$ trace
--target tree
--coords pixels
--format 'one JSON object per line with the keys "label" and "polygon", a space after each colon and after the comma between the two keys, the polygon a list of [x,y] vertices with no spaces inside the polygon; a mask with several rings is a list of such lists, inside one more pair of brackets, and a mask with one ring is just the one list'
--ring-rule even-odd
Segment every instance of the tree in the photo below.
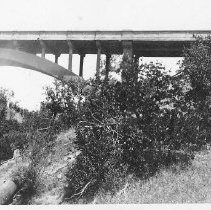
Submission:
{"label": "tree", "polygon": [[211,36],[204,38],[197,36],[196,41],[192,43],[190,47],[185,49],[184,54],[184,59],[182,63],[180,72],[182,76],[191,87],[192,90],[189,91],[188,96],[190,99],[197,103],[202,102],[204,102],[209,95],[210,95],[211,89],[211,70],[210,72],[211,66]]}

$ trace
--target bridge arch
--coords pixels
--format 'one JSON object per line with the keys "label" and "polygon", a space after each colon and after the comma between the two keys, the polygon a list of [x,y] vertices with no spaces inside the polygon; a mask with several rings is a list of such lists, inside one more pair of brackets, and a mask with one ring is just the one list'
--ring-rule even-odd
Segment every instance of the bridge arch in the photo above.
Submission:
{"label": "bridge arch", "polygon": [[59,65],[48,60],[44,58],[39,57],[33,54],[25,52],[18,50],[4,48],[0,48],[0,66],[15,66],[24,68],[34,70],[53,77],[58,79],[62,77],[66,80],[77,78],[78,78],[78,76],[72,72]]}

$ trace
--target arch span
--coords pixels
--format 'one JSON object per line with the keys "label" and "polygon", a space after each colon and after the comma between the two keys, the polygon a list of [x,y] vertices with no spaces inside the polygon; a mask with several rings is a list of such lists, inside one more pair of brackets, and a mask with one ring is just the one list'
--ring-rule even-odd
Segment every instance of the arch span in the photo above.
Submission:
{"label": "arch span", "polygon": [[18,50],[4,48],[0,48],[0,66],[15,66],[24,68],[34,70],[53,77],[58,79],[58,78],[62,77],[66,79],[66,80],[78,78],[78,76],[72,72],[59,65],[52,62],[48,60],[29,53],[28,53]]}

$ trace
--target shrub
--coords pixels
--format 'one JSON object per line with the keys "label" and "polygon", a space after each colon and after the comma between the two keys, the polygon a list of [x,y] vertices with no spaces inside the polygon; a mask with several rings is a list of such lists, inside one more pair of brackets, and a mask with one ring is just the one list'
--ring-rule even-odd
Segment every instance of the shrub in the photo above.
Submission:
{"label": "shrub", "polygon": [[23,157],[23,161],[17,168],[14,172],[12,178],[14,182],[15,182],[19,189],[16,198],[13,203],[14,204],[22,205],[23,204],[30,204],[31,198],[41,192],[43,187],[41,178],[41,174],[45,171],[44,170],[48,163],[46,160],[50,152],[52,152],[54,145],[55,135],[50,132],[43,132],[35,131],[34,133],[30,133],[28,143],[28,147],[24,151],[22,155]]}
{"label": "shrub", "polygon": [[[12,144],[16,142],[13,141],[18,141],[18,139],[16,139],[20,133],[19,128],[20,130],[20,125],[14,120],[2,120],[0,123],[0,161],[3,160],[7,160],[13,157],[14,146],[13,148]],[[13,135],[16,135],[17,133],[17,136],[16,137]]]}
{"label": "shrub", "polygon": [[13,157],[13,152],[11,147],[10,146],[8,141],[5,140],[7,139],[1,138],[0,139],[0,162],[3,161],[7,160]]}
{"label": "shrub", "polygon": [[[160,109],[161,105],[167,105],[175,101],[174,93],[180,89],[178,85],[174,83],[168,75],[164,73],[162,66],[153,64],[137,66],[134,62],[123,61],[120,71],[123,78],[123,82],[115,81],[111,83],[106,83],[97,81],[93,81],[91,91],[82,105],[80,109],[82,111],[81,120],[86,123],[85,127],[79,125],[77,128],[77,138],[76,143],[81,153],[72,169],[69,170],[67,177],[69,185],[66,189],[66,194],[71,198],[83,191],[85,196],[89,195],[88,190],[85,193],[83,190],[87,183],[94,181],[93,185],[96,188],[91,190],[93,195],[97,190],[116,191],[121,185],[120,179],[124,180],[124,177],[131,173],[143,176],[146,172],[151,173],[152,168],[155,171],[159,164],[158,159],[161,159],[162,150],[168,143],[164,132],[169,125],[167,121],[170,115],[168,111],[164,109]],[[171,85],[177,86],[177,90],[168,90]],[[164,102],[165,98],[169,98],[170,102]],[[159,162],[165,164],[163,159]],[[115,176],[118,181],[115,182]]]}
{"label": "shrub", "polygon": [[84,129],[83,127],[78,127],[77,132],[77,144],[80,149],[83,148],[81,154],[77,157],[77,161],[75,165],[70,167],[66,175],[67,181],[69,184],[66,189],[66,197],[71,198],[73,202],[80,198],[84,197],[90,199],[91,199],[103,184],[105,190],[111,190],[112,187],[114,191],[118,187],[119,183],[112,180],[112,176],[115,172],[117,176],[122,176],[119,170],[123,170],[126,166],[123,165],[121,160],[121,150],[118,149],[118,140],[110,135],[108,137],[108,132],[103,131],[103,129],[98,127],[89,127]]}
{"label": "shrub", "polygon": [[31,165],[26,166],[22,165],[24,166],[19,166],[12,176],[12,178],[14,182],[17,186],[19,190],[15,196],[15,199],[13,200],[13,204],[20,205],[28,205],[33,195],[34,196],[36,194],[39,187],[39,183],[38,168],[36,168]]}
{"label": "shrub", "polygon": [[16,149],[23,150],[28,146],[28,138],[27,133],[22,132],[14,130],[9,131],[7,134],[4,135],[4,139],[8,142],[13,151]]}
{"label": "shrub", "polygon": [[65,82],[62,80],[55,80],[55,87],[53,88],[47,87],[46,90],[46,102],[43,103],[43,107],[44,106],[49,110],[51,115],[53,119],[57,119],[58,120],[57,116],[59,115],[59,119],[63,126],[67,128],[68,128],[77,124],[78,120],[78,116],[80,115],[80,106],[82,98],[81,95],[81,91],[85,85],[85,82],[77,80],[78,81],[70,80],[69,82]]}
{"label": "shrub", "polygon": [[171,76],[165,72],[164,68],[160,63],[153,64],[153,63],[137,65],[133,60],[123,60],[117,72],[122,75],[122,81],[118,81],[114,79],[105,83],[103,80],[95,80],[89,83],[90,91],[86,96],[84,103],[80,104],[80,109],[81,113],[78,117],[84,124],[77,127],[77,136],[76,143],[81,153],[77,158],[76,164],[69,168],[67,175],[68,185],[66,189],[66,196],[75,201],[83,196],[88,197],[92,196],[99,190],[111,191],[117,189],[115,179],[119,177],[123,180],[129,174],[134,174],[138,177],[142,177],[146,178],[153,174],[163,166],[169,166],[174,163],[182,162],[188,164],[194,156],[194,152],[199,150],[210,141],[210,96],[209,91],[211,82],[210,71],[209,69],[211,60],[210,38],[204,40],[199,37],[191,47],[184,52],[185,57],[180,70],[175,76]]}

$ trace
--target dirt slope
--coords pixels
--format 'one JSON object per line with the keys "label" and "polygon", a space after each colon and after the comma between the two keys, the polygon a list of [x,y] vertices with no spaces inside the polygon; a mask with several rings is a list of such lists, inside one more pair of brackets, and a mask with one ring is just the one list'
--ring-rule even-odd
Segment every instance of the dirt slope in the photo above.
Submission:
{"label": "dirt slope", "polygon": [[[68,131],[60,133],[57,138],[52,152],[46,160],[46,163],[39,177],[41,186],[40,185],[40,190],[37,195],[34,196],[29,204],[60,204],[63,193],[63,189],[65,184],[65,177],[64,175],[67,164],[73,162],[77,154],[79,154],[75,148],[73,142],[76,137],[73,129],[68,130]],[[20,159],[12,159],[4,162],[0,167],[0,184],[9,179],[12,175],[15,170],[22,164]],[[15,197],[13,204],[17,204]]]}
{"label": "dirt slope", "polygon": [[44,185],[44,188],[42,193],[32,199],[32,204],[59,204],[61,201],[63,193],[63,189],[65,184],[65,176],[64,176],[67,164],[72,162],[76,159],[75,158],[78,153],[74,147],[73,141],[76,138],[74,130],[70,129],[69,131],[59,134],[56,140],[55,147],[53,152],[49,157],[47,161],[49,163],[45,170],[43,174],[41,174],[41,183],[45,184]]}
{"label": "dirt slope", "polygon": [[[146,181],[131,180],[116,196],[112,197],[108,195],[97,195],[93,203],[102,203],[106,204],[111,203],[186,203],[211,203],[211,149],[209,148],[208,150],[197,153],[191,165],[184,170],[172,168],[162,170],[155,176]],[[68,163],[74,162],[75,158],[79,153],[74,147],[73,141],[76,138],[74,130],[70,130],[59,134],[56,140],[55,147],[53,151],[46,160],[47,163],[43,173],[41,173],[40,179],[40,183],[42,183],[42,189],[37,195],[33,197],[30,203],[33,204],[60,204],[63,193],[63,189],[65,184],[65,178],[64,174]],[[0,166],[0,184],[9,178],[13,171],[18,166],[18,161],[12,159]]]}

